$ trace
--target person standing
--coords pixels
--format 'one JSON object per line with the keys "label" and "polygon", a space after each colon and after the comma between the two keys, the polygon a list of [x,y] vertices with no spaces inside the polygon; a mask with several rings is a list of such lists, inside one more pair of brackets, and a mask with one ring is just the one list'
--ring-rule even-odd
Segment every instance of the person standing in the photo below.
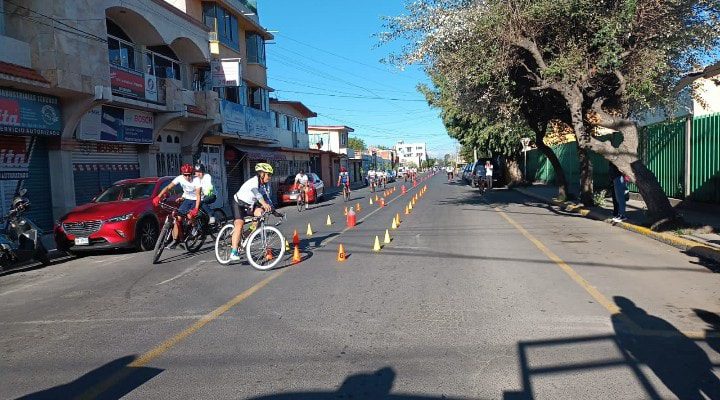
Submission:
{"label": "person standing", "polygon": [[625,197],[626,185],[624,177],[617,167],[611,162],[609,165],[609,178],[612,184],[611,191],[612,189],[613,207],[613,216],[612,221],[616,223],[625,221],[627,218],[625,214],[626,210],[626,201]]}
{"label": "person standing", "polygon": [[487,185],[487,189],[492,189],[493,181],[493,167],[492,162],[488,160],[485,164],[485,177]]}
{"label": "person standing", "polygon": [[213,213],[209,206],[217,200],[217,197],[215,193],[211,175],[205,171],[205,166],[201,163],[199,163],[194,166],[195,177],[200,181],[202,199],[201,202],[201,208],[209,217],[209,224],[214,224],[215,220]]}

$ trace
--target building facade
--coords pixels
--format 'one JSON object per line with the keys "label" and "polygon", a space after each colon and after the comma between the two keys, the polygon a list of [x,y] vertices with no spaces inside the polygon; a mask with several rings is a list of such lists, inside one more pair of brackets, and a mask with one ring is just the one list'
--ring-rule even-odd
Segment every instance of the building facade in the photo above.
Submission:
{"label": "building facade", "polygon": [[395,149],[399,163],[405,166],[415,165],[416,167],[420,167],[423,162],[427,161],[428,157],[425,143],[405,143],[404,141],[400,141],[395,145]]}
{"label": "building facade", "polygon": [[[340,166],[344,167],[349,171],[351,170],[350,159],[355,157],[353,150],[348,148],[349,133],[355,132],[353,128],[346,126],[314,126],[312,125],[308,127],[309,145],[311,149],[327,152],[329,157],[320,160],[328,160],[325,162],[321,162],[319,175],[326,185],[335,186],[337,182]],[[351,174],[352,178],[360,174]],[[353,165],[359,164],[353,161]]]}

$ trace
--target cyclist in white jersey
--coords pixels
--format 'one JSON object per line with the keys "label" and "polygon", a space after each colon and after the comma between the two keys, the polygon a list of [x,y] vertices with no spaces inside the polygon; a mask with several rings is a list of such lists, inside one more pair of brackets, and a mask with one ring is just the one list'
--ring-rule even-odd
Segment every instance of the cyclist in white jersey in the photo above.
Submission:
{"label": "cyclist in white jersey", "polygon": [[245,182],[234,196],[234,200],[232,203],[234,219],[234,228],[231,241],[231,249],[230,260],[236,261],[240,259],[238,248],[244,224],[244,219],[249,216],[260,216],[263,212],[270,212],[273,208],[270,199],[268,185],[274,171],[272,166],[266,163],[259,163],[255,166],[256,176]]}
{"label": "cyclist in white jersey", "polygon": [[299,190],[303,190],[305,197],[305,208],[308,209],[308,201],[307,203],[308,195],[307,197],[309,187],[308,186],[309,179],[308,177],[304,172],[304,170],[300,170],[298,174],[295,177],[294,183],[299,185]]}

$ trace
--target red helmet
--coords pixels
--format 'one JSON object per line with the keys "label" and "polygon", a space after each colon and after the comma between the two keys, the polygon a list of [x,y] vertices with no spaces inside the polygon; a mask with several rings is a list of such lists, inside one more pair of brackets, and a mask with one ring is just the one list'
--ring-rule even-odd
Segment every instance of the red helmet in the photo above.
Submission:
{"label": "red helmet", "polygon": [[192,174],[194,170],[192,165],[188,163],[186,163],[182,165],[180,169],[182,174]]}
{"label": "red helmet", "polygon": [[344,167],[340,167],[340,172],[347,172],[347,169],[343,166]]}

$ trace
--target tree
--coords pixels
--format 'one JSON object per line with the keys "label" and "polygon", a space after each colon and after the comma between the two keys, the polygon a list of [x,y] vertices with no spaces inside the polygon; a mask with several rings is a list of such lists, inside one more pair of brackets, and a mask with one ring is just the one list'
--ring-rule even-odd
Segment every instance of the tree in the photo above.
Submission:
{"label": "tree", "polygon": [[361,152],[367,149],[365,142],[362,139],[353,137],[352,137],[348,139],[348,148],[350,148],[358,152]]}
{"label": "tree", "polygon": [[[674,85],[688,68],[717,58],[709,51],[720,44],[720,6],[716,0],[673,0],[669,1],[627,0],[602,1],[592,0],[419,0],[408,5],[409,15],[388,19],[384,40],[408,38],[406,51],[393,58],[402,63],[422,62],[429,71],[440,71],[457,92],[458,99],[487,103],[510,87],[508,76],[513,69],[522,69],[534,91],[559,95],[569,111],[571,123],[579,146],[600,154],[635,181],[647,205],[649,220],[658,222],[675,218],[675,213],[654,175],[640,160],[637,149],[639,140],[635,118],[649,108],[672,102]],[[591,134],[598,128],[621,132],[623,140],[618,146],[598,139]]]}

